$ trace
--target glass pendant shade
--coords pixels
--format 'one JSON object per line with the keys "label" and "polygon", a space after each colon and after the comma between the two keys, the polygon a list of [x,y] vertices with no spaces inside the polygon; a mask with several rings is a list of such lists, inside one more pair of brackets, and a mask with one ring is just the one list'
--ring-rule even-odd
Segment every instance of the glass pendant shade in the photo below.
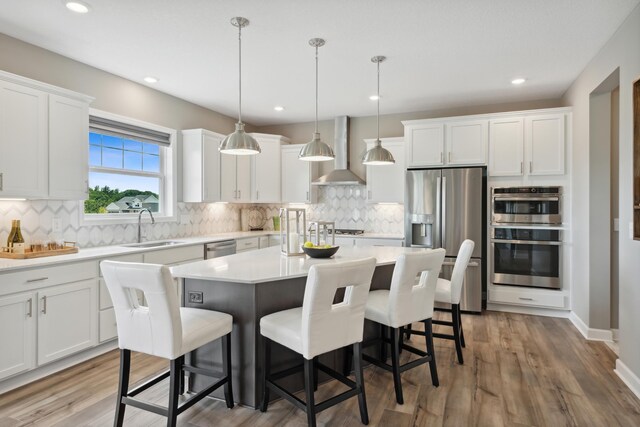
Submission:
{"label": "glass pendant shade", "polygon": [[224,138],[219,147],[221,153],[237,155],[252,155],[260,153],[261,149],[257,141],[250,135],[244,131],[244,125],[241,121],[236,124],[236,130],[231,134]]}
{"label": "glass pendant shade", "polygon": [[257,141],[251,136],[244,131],[244,124],[242,121],[242,86],[241,73],[242,67],[241,32],[243,28],[249,25],[249,20],[242,17],[235,17],[231,19],[231,24],[238,28],[239,60],[239,69],[238,116],[239,118],[234,132],[223,139],[219,147],[220,153],[235,155],[254,155],[260,153],[261,149]]}
{"label": "glass pendant shade", "polygon": [[370,60],[377,64],[377,93],[376,97],[377,103],[377,137],[375,141],[374,146],[365,153],[362,159],[362,163],[365,165],[390,165],[396,163],[391,152],[382,147],[379,135],[379,119],[380,111],[379,107],[380,99],[380,63],[384,61],[387,58],[383,56],[374,56]]}
{"label": "glass pendant shade", "polygon": [[313,38],[308,43],[315,48],[315,63],[316,67],[315,98],[316,103],[315,108],[315,130],[312,140],[303,146],[299,154],[299,160],[316,162],[333,160],[335,156],[332,148],[321,140],[318,130],[318,48],[325,44],[325,40],[318,38]]}

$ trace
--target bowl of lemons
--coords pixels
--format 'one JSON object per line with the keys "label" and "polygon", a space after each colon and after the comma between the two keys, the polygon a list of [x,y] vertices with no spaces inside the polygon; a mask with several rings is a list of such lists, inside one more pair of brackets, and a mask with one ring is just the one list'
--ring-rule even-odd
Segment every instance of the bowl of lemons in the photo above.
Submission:
{"label": "bowl of lemons", "polygon": [[324,245],[315,245],[311,242],[307,240],[302,247],[305,254],[313,258],[328,258],[333,256],[338,250],[340,246]]}

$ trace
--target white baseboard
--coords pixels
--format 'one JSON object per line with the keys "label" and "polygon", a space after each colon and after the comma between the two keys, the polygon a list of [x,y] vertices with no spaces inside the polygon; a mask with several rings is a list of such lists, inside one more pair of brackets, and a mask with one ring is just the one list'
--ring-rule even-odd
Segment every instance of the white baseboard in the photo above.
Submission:
{"label": "white baseboard", "polygon": [[640,399],[640,378],[631,371],[631,369],[618,358],[616,361],[616,368],[614,371],[633,393]]}
{"label": "white baseboard", "polygon": [[612,335],[613,342],[614,341],[618,341],[619,339],[619,329],[611,329]]}
{"label": "white baseboard", "polygon": [[43,378],[52,374],[63,370],[100,355],[112,350],[118,347],[118,340],[112,340],[90,349],[62,359],[24,373],[16,375],[0,382],[0,395],[14,389]]}
{"label": "white baseboard", "polygon": [[600,329],[590,328],[585,324],[583,320],[572,311],[568,317],[581,334],[587,339],[591,340],[600,341],[613,341],[613,335],[611,330],[607,329]]}
{"label": "white baseboard", "polygon": [[565,318],[569,317],[571,311],[565,310],[547,309],[543,308],[523,306],[492,303],[487,303],[487,310],[491,311],[508,312],[515,313],[550,317]]}

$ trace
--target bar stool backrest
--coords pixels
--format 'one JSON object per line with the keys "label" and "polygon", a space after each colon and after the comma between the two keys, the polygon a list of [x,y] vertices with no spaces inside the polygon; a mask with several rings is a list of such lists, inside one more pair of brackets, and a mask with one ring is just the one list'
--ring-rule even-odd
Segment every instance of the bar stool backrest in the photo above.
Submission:
{"label": "bar stool backrest", "polygon": [[[445,249],[437,249],[428,251],[403,254],[397,259],[391,282],[388,306],[389,326],[396,328],[432,317],[436,285],[438,276],[444,260]],[[419,274],[420,278],[416,285],[416,278]]]}
{"label": "bar stool backrest", "polygon": [[[365,306],[376,264],[376,258],[366,258],[366,259],[321,265],[314,265],[310,268],[306,283],[302,312],[302,329],[301,333],[303,356],[308,360],[318,355],[352,344],[362,341],[363,337],[364,317]],[[344,300],[334,305],[335,292],[341,288],[345,288]]]}
{"label": "bar stool backrest", "polygon": [[460,302],[464,276],[475,245],[472,240],[466,239],[461,245],[458,253],[450,281],[451,283],[451,304],[459,304]]}
{"label": "bar stool backrest", "polygon": [[[116,318],[119,344],[119,348],[136,351],[169,359],[174,359],[179,356],[182,344],[182,328],[178,298],[169,268],[161,265],[107,261],[102,261],[100,266],[106,284],[113,302]],[[143,291],[148,306],[140,306],[135,290]]]}

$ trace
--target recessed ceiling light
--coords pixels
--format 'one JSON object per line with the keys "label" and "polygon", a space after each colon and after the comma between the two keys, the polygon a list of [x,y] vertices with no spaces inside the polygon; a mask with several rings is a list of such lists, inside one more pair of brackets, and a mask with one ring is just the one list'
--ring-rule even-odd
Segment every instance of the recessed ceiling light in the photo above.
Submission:
{"label": "recessed ceiling light", "polygon": [[151,84],[156,83],[160,80],[156,77],[148,76],[144,78],[144,81]]}
{"label": "recessed ceiling light", "polygon": [[76,0],[72,1],[64,1],[66,8],[76,13],[84,14],[89,12],[90,8],[88,4],[84,2]]}
{"label": "recessed ceiling light", "polygon": [[276,106],[275,105],[274,110],[279,112],[284,110],[286,109],[282,106]]}
{"label": "recessed ceiling light", "polygon": [[516,78],[511,81],[511,83],[514,85],[520,85],[524,83],[525,83],[526,79],[524,78]]}
{"label": "recessed ceiling light", "polygon": [[377,95],[371,95],[369,98],[370,100],[375,101],[379,99],[379,96]]}

